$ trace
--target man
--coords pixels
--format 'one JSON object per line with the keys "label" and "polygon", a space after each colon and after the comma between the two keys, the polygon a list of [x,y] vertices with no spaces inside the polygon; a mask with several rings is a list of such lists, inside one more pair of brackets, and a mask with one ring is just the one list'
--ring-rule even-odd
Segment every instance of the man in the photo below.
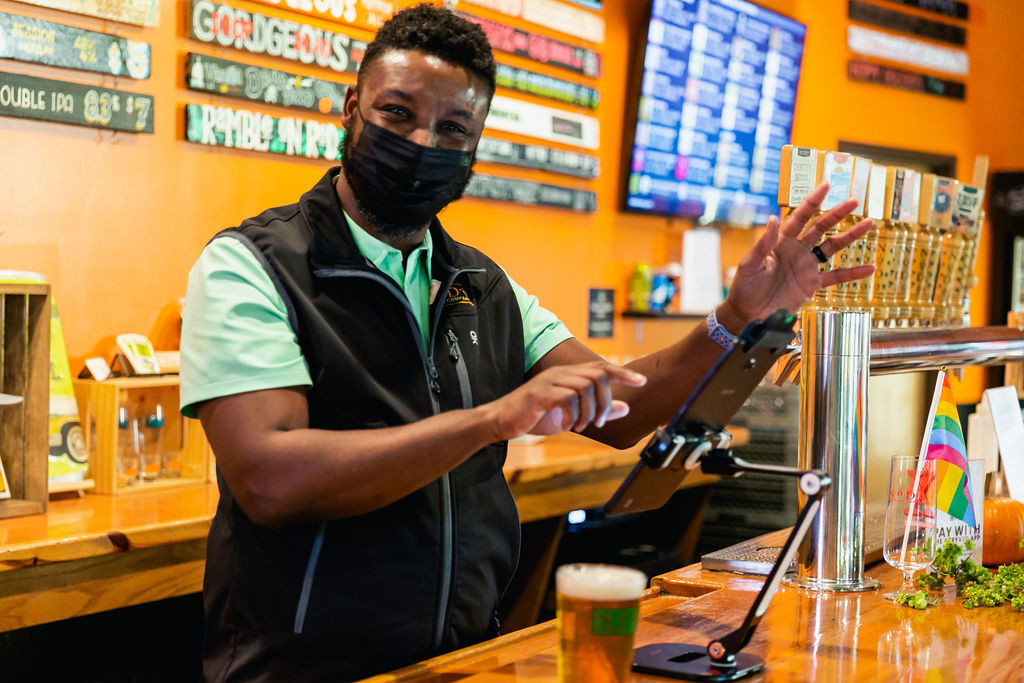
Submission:
{"label": "man", "polygon": [[[775,220],[740,266],[729,297],[702,329],[671,347],[622,369],[604,362],[572,336],[485,255],[450,238],[435,217],[466,186],[494,88],[494,61],[482,30],[445,10],[423,5],[395,14],[368,47],[355,87],[347,91],[342,117],[346,133],[342,162],[294,205],[271,209],[212,240],[191,272],[182,341],[182,410],[200,418],[217,457],[221,500],[210,532],[204,592],[206,615],[205,675],[210,681],[350,680],[407,664],[497,635],[495,609],[517,563],[519,530],[515,506],[501,472],[508,439],[529,433],[550,434],[569,429],[619,447],[634,443],[666,420],[723,350],[721,343],[751,320],[781,307],[796,308],[820,287],[869,274],[871,266],[821,274],[812,249],[825,231],[856,206],[851,200],[804,228],[828,187],[819,187],[780,229]],[[820,245],[829,256],[866,232],[866,223]]]}

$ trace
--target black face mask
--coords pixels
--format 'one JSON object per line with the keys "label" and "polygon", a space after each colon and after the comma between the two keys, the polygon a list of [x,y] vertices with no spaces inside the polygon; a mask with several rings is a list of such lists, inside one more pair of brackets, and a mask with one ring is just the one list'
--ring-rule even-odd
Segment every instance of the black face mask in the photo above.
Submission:
{"label": "black face mask", "polygon": [[382,232],[395,236],[406,236],[424,227],[440,210],[461,196],[470,178],[474,156],[471,152],[422,146],[388,130],[365,120],[360,113],[363,123],[362,131],[354,144],[350,144],[350,137],[346,131],[342,161],[345,176],[364,214]]}

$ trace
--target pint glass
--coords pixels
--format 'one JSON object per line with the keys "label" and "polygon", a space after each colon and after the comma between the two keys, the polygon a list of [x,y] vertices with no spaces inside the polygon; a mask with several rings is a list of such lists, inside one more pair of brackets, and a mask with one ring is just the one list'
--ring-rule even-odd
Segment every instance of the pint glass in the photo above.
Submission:
{"label": "pint glass", "polygon": [[559,567],[556,573],[557,605],[557,619],[559,635],[558,670],[560,683],[624,683],[628,678],[632,660],[633,640],[639,614],[639,598],[648,583],[644,572],[630,568],[598,564],[570,564]]}

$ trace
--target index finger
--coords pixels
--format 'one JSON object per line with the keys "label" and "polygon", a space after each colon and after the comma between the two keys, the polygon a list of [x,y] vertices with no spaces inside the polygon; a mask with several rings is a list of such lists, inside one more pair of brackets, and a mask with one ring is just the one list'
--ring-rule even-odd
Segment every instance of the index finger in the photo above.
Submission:
{"label": "index finger", "polygon": [[789,215],[781,228],[781,233],[786,236],[797,237],[805,224],[819,209],[827,194],[830,186],[827,182],[823,182],[813,189],[796,208]]}
{"label": "index finger", "polygon": [[609,377],[609,379],[617,383],[632,386],[643,386],[647,380],[646,376],[642,374],[626,368],[609,363],[603,363],[603,369]]}

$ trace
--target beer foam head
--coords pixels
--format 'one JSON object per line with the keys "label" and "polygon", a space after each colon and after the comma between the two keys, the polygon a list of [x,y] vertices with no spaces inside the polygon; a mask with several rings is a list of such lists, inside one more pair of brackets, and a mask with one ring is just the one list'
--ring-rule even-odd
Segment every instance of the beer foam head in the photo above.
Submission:
{"label": "beer foam head", "polygon": [[570,564],[559,567],[556,572],[556,585],[558,593],[576,598],[592,600],[628,600],[638,598],[647,586],[647,576],[641,571],[627,567],[599,564]]}

